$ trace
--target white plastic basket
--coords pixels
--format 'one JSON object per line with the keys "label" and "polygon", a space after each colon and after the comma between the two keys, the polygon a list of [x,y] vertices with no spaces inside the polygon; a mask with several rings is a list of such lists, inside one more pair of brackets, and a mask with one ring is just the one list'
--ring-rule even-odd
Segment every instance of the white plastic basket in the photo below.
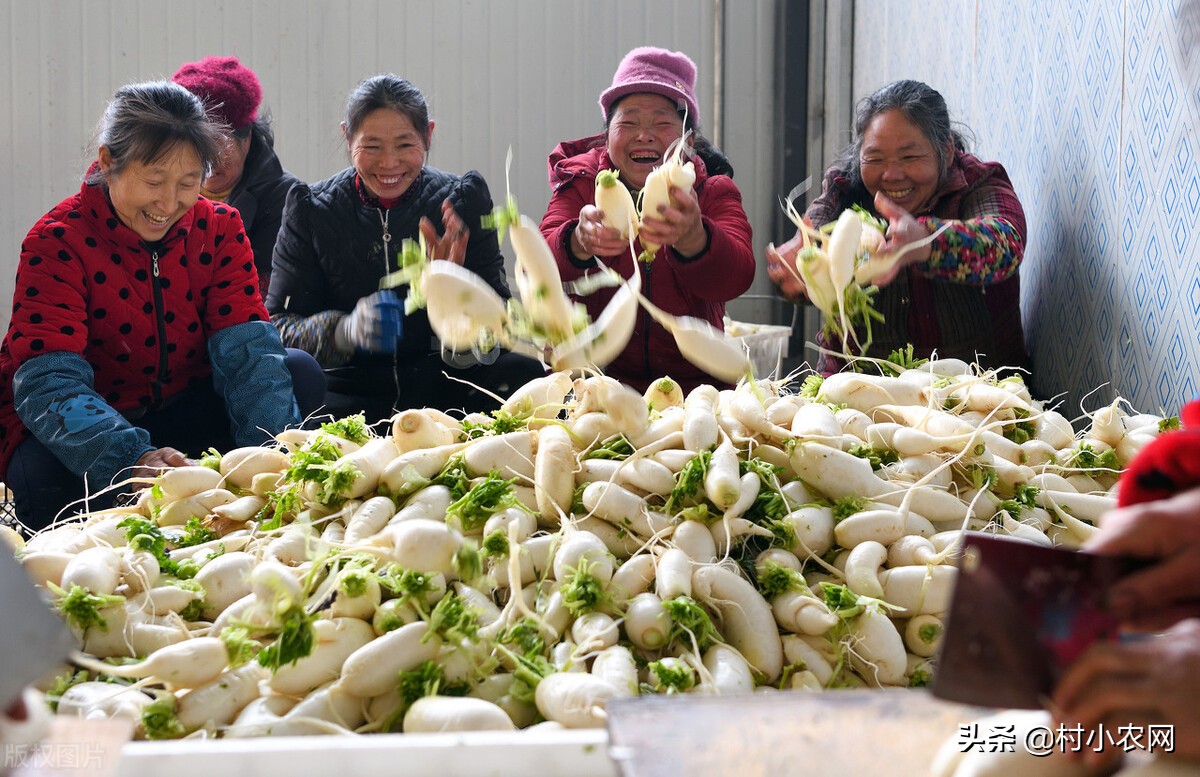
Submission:
{"label": "white plastic basket", "polygon": [[779,377],[783,358],[788,355],[788,346],[792,330],[791,326],[756,324],[736,321],[726,318],[724,324],[726,334],[742,343],[746,347],[757,378]]}

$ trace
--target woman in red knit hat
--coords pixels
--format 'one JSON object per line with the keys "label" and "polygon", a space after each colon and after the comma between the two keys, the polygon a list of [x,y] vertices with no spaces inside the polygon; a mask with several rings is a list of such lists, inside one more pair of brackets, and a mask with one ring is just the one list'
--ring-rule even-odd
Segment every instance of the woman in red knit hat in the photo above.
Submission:
{"label": "woman in red knit hat", "polygon": [[261,294],[265,298],[271,270],[271,261],[287,193],[298,179],[284,169],[274,151],[274,137],[269,116],[259,113],[263,91],[255,73],[232,56],[224,57],[210,56],[181,66],[171,79],[189,90],[203,101],[211,118],[229,128],[230,135],[218,160],[202,186],[202,194],[209,199],[228,203],[239,211],[254,253]]}
{"label": "woman in red knit hat", "polygon": [[[721,328],[726,303],[748,290],[756,270],[751,231],[728,160],[698,133],[700,117],[695,95],[696,65],[684,53],[643,46],[630,51],[621,61],[610,87],[599,96],[605,130],[600,134],[559,144],[549,157],[550,181],[553,193],[540,228],[554,252],[563,281],[570,282],[599,269],[596,260],[631,278],[642,244],[636,242],[633,251],[616,229],[604,226],[594,195],[596,176],[603,170],[618,170],[620,180],[636,198],[652,169],[662,164],[668,147],[688,132],[697,177],[691,190],[671,189],[671,206],[643,216],[641,239],[662,246],[653,260],[642,265],[643,293],[657,306],[674,315],[699,317]],[[701,383],[724,384],[684,359],[669,332],[644,314],[638,320],[628,346],[604,371],[642,391],[656,378],[670,375],[687,390]],[[580,298],[595,319],[616,290],[605,289]]]}

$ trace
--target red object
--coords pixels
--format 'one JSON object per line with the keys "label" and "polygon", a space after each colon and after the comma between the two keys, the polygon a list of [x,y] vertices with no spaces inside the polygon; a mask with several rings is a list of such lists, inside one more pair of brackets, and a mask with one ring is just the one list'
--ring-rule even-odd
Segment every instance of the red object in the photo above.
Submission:
{"label": "red object", "polygon": [[1122,507],[1171,497],[1176,493],[1200,486],[1200,400],[1185,405],[1180,413],[1182,429],[1163,433],[1148,444],[1136,455],[1121,478],[1118,493],[1118,505]]}
{"label": "red object", "polygon": [[242,129],[255,121],[262,96],[261,84],[254,72],[240,63],[236,57],[220,57],[208,56],[197,62],[185,63],[172,77],[173,81],[189,90],[203,101],[210,117],[227,125],[234,130]]}

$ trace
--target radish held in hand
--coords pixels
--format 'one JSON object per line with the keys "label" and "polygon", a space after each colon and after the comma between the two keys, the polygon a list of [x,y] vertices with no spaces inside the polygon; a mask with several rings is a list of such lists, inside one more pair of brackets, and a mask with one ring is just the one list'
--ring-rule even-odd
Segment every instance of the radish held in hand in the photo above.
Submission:
{"label": "radish held in hand", "polygon": [[627,241],[636,232],[639,221],[637,209],[632,196],[627,188],[619,180],[620,171],[610,170],[599,171],[596,178],[595,195],[595,204],[603,212],[603,225],[619,232],[622,239]]}
{"label": "radish held in hand", "polygon": [[[648,175],[638,199],[640,217],[643,223],[647,214],[657,218],[661,208],[671,207],[672,201],[670,190],[674,187],[689,191],[695,183],[696,175],[693,163],[680,161],[687,147],[685,136],[674,142],[667,150],[664,163],[655,169]],[[642,252],[638,257],[639,261],[652,262],[661,246],[643,241]]]}

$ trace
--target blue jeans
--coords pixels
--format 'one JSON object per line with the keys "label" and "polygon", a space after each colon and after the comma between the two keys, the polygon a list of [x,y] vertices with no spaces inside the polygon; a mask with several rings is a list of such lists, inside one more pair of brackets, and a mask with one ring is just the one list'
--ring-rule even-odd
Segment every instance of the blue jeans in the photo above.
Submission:
{"label": "blue jeans", "polygon": [[[21,443],[14,452],[4,480],[12,492],[18,520],[30,529],[36,531],[50,524],[65,507],[70,513],[107,509],[112,507],[117,496],[128,493],[128,488],[114,489],[96,495],[107,483],[87,483],[68,469],[39,440],[31,436]],[[174,447],[190,457],[198,457],[211,447],[223,452],[235,447],[224,401],[209,384],[193,386],[175,396],[167,406],[140,415],[131,422],[149,432],[153,444],[159,447]],[[321,404],[325,393],[324,372],[308,353],[295,349],[287,349],[286,364],[292,376],[293,388],[303,418],[311,415]],[[92,494],[84,504],[85,493]]]}

